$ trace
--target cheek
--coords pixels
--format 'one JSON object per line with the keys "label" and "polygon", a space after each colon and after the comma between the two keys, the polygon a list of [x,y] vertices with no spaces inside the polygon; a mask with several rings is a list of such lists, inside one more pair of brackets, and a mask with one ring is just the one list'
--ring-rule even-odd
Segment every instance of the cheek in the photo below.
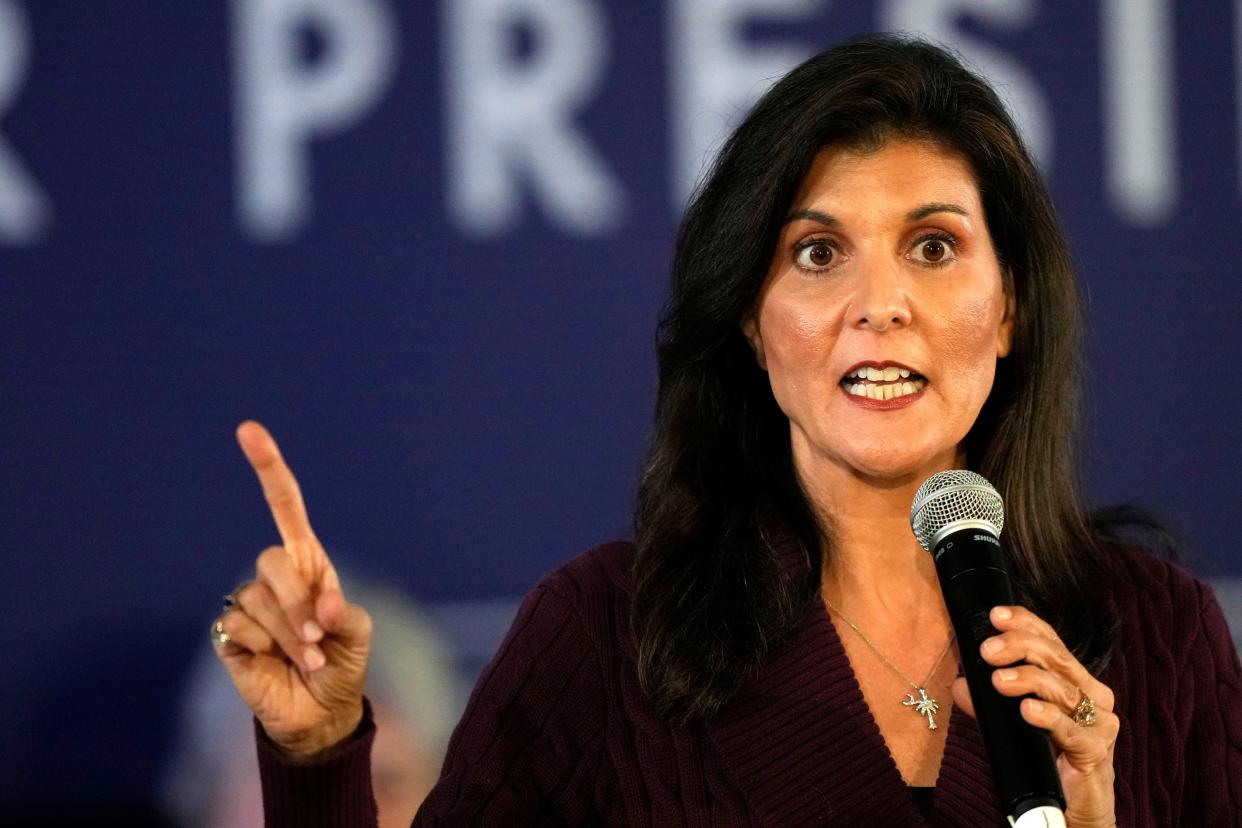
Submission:
{"label": "cheek", "polygon": [[800,421],[826,392],[824,386],[833,382],[825,369],[836,338],[830,315],[801,302],[769,300],[761,309],[760,320],[767,373],[773,394],[780,409],[793,420]]}
{"label": "cheek", "polygon": [[785,371],[796,371],[802,367],[810,367],[807,361],[830,350],[832,337],[831,325],[824,315],[794,304],[769,303],[763,310],[760,323],[765,347],[769,360],[769,371],[774,358]]}
{"label": "cheek", "polygon": [[947,365],[953,369],[959,380],[969,377],[984,381],[990,386],[995,368],[998,329],[1002,318],[1003,308],[999,301],[987,298],[962,300],[951,308],[945,316],[941,327],[944,337],[941,347]]}

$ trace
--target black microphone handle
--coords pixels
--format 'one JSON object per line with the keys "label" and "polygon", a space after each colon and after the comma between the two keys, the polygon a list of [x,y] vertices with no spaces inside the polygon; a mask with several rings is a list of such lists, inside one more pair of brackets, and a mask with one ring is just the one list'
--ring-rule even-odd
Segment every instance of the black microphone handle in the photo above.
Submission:
{"label": "black microphone handle", "polygon": [[988,531],[971,527],[951,532],[936,545],[933,553],[944,599],[957,636],[962,663],[1003,810],[1014,818],[1037,806],[1054,806],[1064,811],[1065,802],[1049,734],[1023,720],[1019,708],[1020,698],[1002,696],[993,686],[990,675],[997,668],[983,660],[979,647],[984,640],[998,632],[988,618],[993,606],[1014,604],[1014,596],[1000,541]]}

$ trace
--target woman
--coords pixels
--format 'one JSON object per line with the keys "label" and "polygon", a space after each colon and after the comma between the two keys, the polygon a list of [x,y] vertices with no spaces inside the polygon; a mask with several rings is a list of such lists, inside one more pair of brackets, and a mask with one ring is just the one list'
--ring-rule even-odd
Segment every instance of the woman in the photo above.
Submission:
{"label": "woman", "polygon": [[[1003,823],[931,561],[908,531],[909,504],[917,487],[934,472],[967,466],[989,478],[1007,502],[1006,540],[1021,593],[1020,606],[995,608],[983,652],[1001,694],[1024,696],[1022,716],[1053,739],[1071,826],[1228,824],[1242,796],[1242,708],[1233,700],[1242,676],[1222,615],[1207,588],[1165,563],[1108,542],[1085,518],[1076,491],[1077,301],[1068,255],[1044,188],[1004,109],[988,86],[935,46],[891,38],[870,38],[839,46],[804,63],[775,85],[727,143],[682,222],[672,295],[660,332],[658,419],[639,494],[636,542],[595,548],[544,579],[527,599],[458,726],[441,777],[415,824],[989,825]],[[266,431],[245,423],[238,438],[260,478],[285,543],[259,556],[258,575],[216,625],[218,652],[256,715],[270,824],[371,824],[366,751],[373,729],[360,691],[370,635],[366,612],[344,601],[330,563],[310,531],[296,485]]]}

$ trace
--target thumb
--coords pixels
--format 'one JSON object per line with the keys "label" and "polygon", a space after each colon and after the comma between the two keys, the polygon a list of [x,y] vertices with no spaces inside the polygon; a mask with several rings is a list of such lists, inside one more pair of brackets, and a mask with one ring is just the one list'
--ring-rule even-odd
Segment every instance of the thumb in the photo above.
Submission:
{"label": "thumb", "polygon": [[316,616],[324,630],[348,648],[368,647],[371,636],[372,624],[369,613],[359,605],[347,603],[339,588],[321,591],[316,600]]}
{"label": "thumb", "polygon": [[965,678],[959,677],[952,682],[951,691],[955,706],[961,709],[974,719],[976,716],[972,698]]}
{"label": "thumb", "polygon": [[343,621],[343,614],[347,605],[341,587],[341,583],[335,568],[325,555],[325,566],[320,576],[315,603],[315,617],[325,631],[331,633],[336,633]]}

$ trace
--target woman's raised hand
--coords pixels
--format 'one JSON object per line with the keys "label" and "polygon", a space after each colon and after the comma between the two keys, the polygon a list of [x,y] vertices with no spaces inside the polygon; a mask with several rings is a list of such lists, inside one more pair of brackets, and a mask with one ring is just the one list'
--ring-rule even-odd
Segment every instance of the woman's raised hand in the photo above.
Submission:
{"label": "woman's raised hand", "polygon": [[266,548],[257,558],[255,580],[246,582],[232,594],[233,606],[215,621],[213,638],[217,652],[244,701],[250,707],[270,738],[293,756],[308,758],[341,741],[356,729],[362,717],[362,696],[371,636],[371,619],[362,607],[346,603],[334,567],[311,529],[299,487],[271,435],[258,422],[246,421],[237,428],[237,440],[258,477],[284,545]]}

